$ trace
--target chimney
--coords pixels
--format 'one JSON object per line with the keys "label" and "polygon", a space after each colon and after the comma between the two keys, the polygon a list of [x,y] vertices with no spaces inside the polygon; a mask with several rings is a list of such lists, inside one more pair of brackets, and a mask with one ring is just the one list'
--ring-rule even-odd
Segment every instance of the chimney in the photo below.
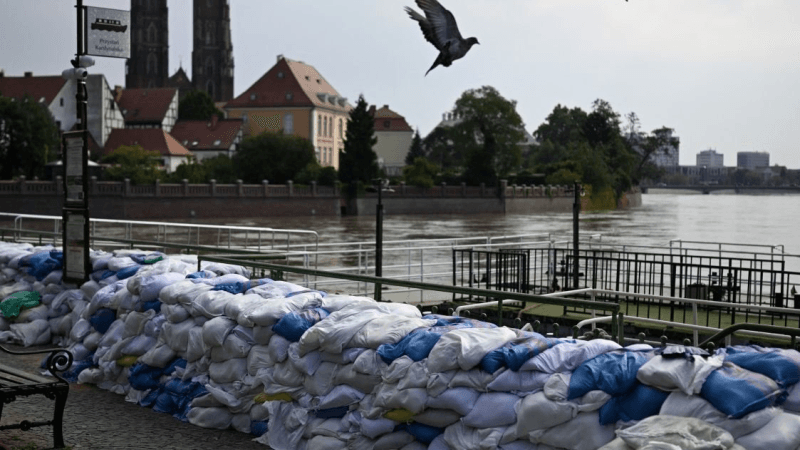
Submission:
{"label": "chimney", "polygon": [[277,56],[277,60],[278,62],[283,59],[284,59],[284,56],[282,54],[278,54]]}
{"label": "chimney", "polygon": [[33,72],[29,71],[25,71],[27,72],[24,72],[24,77],[28,78],[33,77]]}
{"label": "chimney", "polygon": [[385,104],[384,106],[383,104],[383,109],[387,109],[387,110],[389,109],[389,105]]}
{"label": "chimney", "polygon": [[0,69],[0,78],[2,78],[6,75],[5,74],[3,69]]}

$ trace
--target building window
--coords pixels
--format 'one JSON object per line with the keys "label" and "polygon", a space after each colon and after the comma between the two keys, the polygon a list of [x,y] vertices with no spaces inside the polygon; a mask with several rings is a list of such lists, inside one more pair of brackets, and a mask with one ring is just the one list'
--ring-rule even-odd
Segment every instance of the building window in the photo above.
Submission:
{"label": "building window", "polygon": [[214,73],[214,62],[212,58],[208,57],[206,61],[205,67],[206,73],[204,74],[208,77],[213,77]]}
{"label": "building window", "polygon": [[156,41],[157,31],[154,23],[151,22],[147,30],[147,40],[149,43],[153,43]]}
{"label": "building window", "polygon": [[326,136],[327,138],[328,132],[328,119],[327,117],[323,117],[324,126],[323,127],[323,136]]}
{"label": "building window", "polygon": [[212,99],[214,98],[214,84],[212,80],[208,80],[206,84],[206,88],[207,92]]}
{"label": "building window", "polygon": [[293,96],[292,92],[287,92],[285,96],[286,100],[292,100]]}
{"label": "building window", "polygon": [[277,74],[277,76],[279,79],[283,79],[284,77],[285,76],[283,71],[279,71]]}
{"label": "building window", "polygon": [[61,107],[65,106],[64,105],[64,98],[62,97],[59,102]]}
{"label": "building window", "polygon": [[338,126],[339,132],[339,138],[342,139],[344,138],[343,129],[343,121],[340,117]]}
{"label": "building window", "polygon": [[391,124],[392,123],[388,120],[385,120],[383,124],[386,129],[390,128]]}
{"label": "building window", "polygon": [[286,113],[284,116],[284,132],[287,134],[293,134],[293,113]]}
{"label": "building window", "polygon": [[322,117],[318,115],[317,126],[317,135],[319,136],[321,135],[322,127]]}
{"label": "building window", "polygon": [[320,148],[318,147],[316,147],[315,152],[315,156],[318,162],[319,160],[320,162]]}
{"label": "building window", "polygon": [[157,68],[157,58],[155,54],[153,53],[149,53],[147,57],[146,69],[146,73],[148,74],[152,74],[157,73],[158,69]]}

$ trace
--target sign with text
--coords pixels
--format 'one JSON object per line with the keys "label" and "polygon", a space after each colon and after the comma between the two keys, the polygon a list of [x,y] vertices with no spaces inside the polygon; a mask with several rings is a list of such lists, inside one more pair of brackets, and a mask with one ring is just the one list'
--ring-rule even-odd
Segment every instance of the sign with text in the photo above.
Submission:
{"label": "sign with text", "polygon": [[87,281],[90,273],[89,238],[89,219],[88,210],[84,208],[64,208],[62,211],[63,241],[63,279],[70,282],[81,283]]}
{"label": "sign with text", "polygon": [[93,7],[86,7],[86,19],[85,23],[86,41],[86,54],[90,55],[123,58],[130,58],[130,11]]}
{"label": "sign with text", "polygon": [[64,171],[64,201],[66,206],[84,207],[88,207],[88,199],[87,195],[88,181],[87,177],[88,155],[88,147],[85,131],[72,131],[63,133],[63,155],[62,160]]}

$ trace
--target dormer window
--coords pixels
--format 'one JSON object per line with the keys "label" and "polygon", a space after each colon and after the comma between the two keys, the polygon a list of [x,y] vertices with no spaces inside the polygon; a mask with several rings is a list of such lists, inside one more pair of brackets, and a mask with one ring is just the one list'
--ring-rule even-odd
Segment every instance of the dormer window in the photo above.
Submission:
{"label": "dormer window", "polygon": [[292,92],[287,92],[285,97],[287,101],[288,100],[292,100],[293,96]]}
{"label": "dormer window", "polygon": [[219,146],[221,144],[221,140],[215,140],[213,144],[213,146]]}
{"label": "dormer window", "polygon": [[198,145],[198,141],[193,141],[191,145],[193,146],[193,147]]}
{"label": "dormer window", "polygon": [[250,100],[253,101],[256,99],[256,95],[255,93],[251,93],[250,96]]}
{"label": "dormer window", "polygon": [[188,140],[184,140],[183,143],[184,146],[187,146],[188,144]]}
{"label": "dormer window", "polygon": [[285,75],[283,71],[279,71],[277,74],[277,76],[279,79],[283,79],[285,76]]}

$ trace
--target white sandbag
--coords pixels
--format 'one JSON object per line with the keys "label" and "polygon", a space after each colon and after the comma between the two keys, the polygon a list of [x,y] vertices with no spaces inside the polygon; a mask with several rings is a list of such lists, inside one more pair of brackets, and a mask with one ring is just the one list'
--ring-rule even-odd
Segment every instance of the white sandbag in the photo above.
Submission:
{"label": "white sandbag", "polygon": [[516,406],[517,422],[510,426],[503,437],[503,442],[507,443],[527,437],[530,432],[554,427],[574,419],[578,413],[576,405],[571,402],[556,402],[548,399],[542,391],[524,397]]}
{"label": "white sandbag", "polygon": [[467,371],[478,365],[483,357],[488,353],[498,348],[517,337],[517,333],[513,330],[506,327],[496,328],[471,328],[457,329],[444,334],[433,347],[427,359],[429,372],[434,373],[460,368]]}
{"label": "white sandbag", "polygon": [[256,439],[256,441],[268,445],[275,450],[293,450],[300,449],[302,434],[309,419],[307,410],[297,406],[290,402],[280,402],[275,401],[267,403],[270,413],[270,419],[268,432]]}
{"label": "white sandbag", "polygon": [[448,389],[450,388],[450,383],[455,376],[460,371],[456,370],[447,371],[438,373],[428,373],[427,389],[430,396],[436,396],[440,395]]}
{"label": "white sandbag", "polygon": [[221,284],[241,283],[245,283],[249,281],[248,276],[243,276],[242,274],[234,273],[226,273],[224,274],[219,274],[215,277],[203,278],[196,278],[192,279],[193,282],[202,284],[206,284],[212,286],[212,287]]}
{"label": "white sandbag", "polygon": [[125,280],[108,284],[97,291],[91,299],[89,306],[84,310],[83,317],[87,319],[93,316],[98,309],[108,307],[112,300],[112,297],[119,291],[125,288]]}
{"label": "white sandbag", "polygon": [[152,337],[156,337],[160,336],[163,325],[166,321],[166,319],[163,314],[157,314],[146,322],[143,329],[143,333],[148,336]]}
{"label": "white sandbag", "polygon": [[186,352],[189,338],[189,332],[195,325],[194,321],[190,320],[186,320],[179,323],[165,322],[162,327],[161,337],[175,352],[180,353]]}
{"label": "white sandbag", "polygon": [[[696,418],[661,415],[655,415],[644,419],[630,427],[617,430],[617,435],[625,441],[627,445],[635,449],[642,449],[652,442],[670,444],[684,450],[729,449],[734,443],[734,439],[727,431]],[[751,448],[773,448],[768,446],[764,447],[759,446]]]}
{"label": "white sandbag", "polygon": [[140,356],[144,354],[156,345],[158,339],[144,335],[138,335],[130,338],[126,345],[121,348],[121,354],[127,356]]}
{"label": "white sandbag", "polygon": [[205,428],[212,429],[218,429],[222,430],[226,429],[230,426],[233,415],[225,408],[204,408],[192,407],[187,414],[187,419],[191,424]]}
{"label": "white sandbag", "polygon": [[[572,374],[570,373],[551,374],[543,388],[544,395],[549,399],[555,402],[567,402],[570,381]],[[600,409],[612,396],[601,390],[594,390],[588,392],[581,397],[574,399],[568,401],[574,405],[577,412],[581,412],[594,411]]]}
{"label": "white sandbag", "polygon": [[184,356],[188,363],[196,361],[209,353],[210,349],[205,343],[203,339],[203,326],[194,326],[189,332],[186,352],[185,352]]}
{"label": "white sandbag", "polygon": [[396,385],[384,383],[376,387],[374,406],[385,410],[400,409],[405,409],[415,414],[422,412],[426,406],[428,398],[427,390],[423,388],[398,389]]}
{"label": "white sandbag", "polygon": [[9,331],[0,332],[0,342],[9,342],[18,344],[26,347],[34,345],[42,345],[50,342],[51,335],[49,322],[43,318],[26,323],[12,323],[9,327]]}
{"label": "white sandbag", "polygon": [[[322,362],[312,376],[305,376],[303,386],[306,392],[312,396],[321,397],[325,396],[332,390],[335,385],[348,383],[338,382],[340,369],[338,365],[328,362]],[[365,391],[357,386],[348,385],[357,389],[366,394],[371,391]],[[365,374],[361,376],[367,377]]]}
{"label": "white sandbag", "polygon": [[213,287],[207,284],[195,283],[190,280],[182,280],[166,286],[159,292],[159,299],[165,304],[181,304],[185,306],[191,305],[196,297],[202,293],[210,291]]}
{"label": "white sandbag", "polygon": [[657,388],[664,391],[679,391],[688,395],[699,394],[705,381],[709,374],[721,366],[724,361],[724,353],[706,358],[694,354],[691,361],[685,358],[664,358],[660,355],[655,356],[638,369],[636,376],[638,381]]}
{"label": "white sandbag", "polygon": [[117,291],[112,295],[110,300],[104,307],[116,310],[121,309],[121,305],[126,304],[130,304],[132,303],[131,299],[133,295],[127,288],[125,284],[123,284],[123,287]]}
{"label": "white sandbag", "polygon": [[530,432],[528,436],[531,442],[544,444],[559,448],[565,448],[573,450],[595,450],[612,441],[616,437],[613,425],[600,425],[599,418],[599,412],[581,412],[573,419],[548,429],[541,429]]}
{"label": "white sandbag", "polygon": [[736,439],[736,443],[747,449],[791,450],[795,450],[800,447],[800,420],[800,416],[790,413],[782,412],[759,430]]}
{"label": "white sandbag", "polygon": [[[229,408],[234,409],[240,407],[242,403],[241,399],[219,387],[209,383],[204,385],[204,386],[212,398],[218,403]],[[203,402],[198,402],[199,404],[203,404]],[[210,404],[209,402],[205,402],[205,404]]]}
{"label": "white sandbag", "polygon": [[148,302],[159,298],[160,291],[165,287],[185,279],[185,274],[177,272],[168,272],[150,276],[134,277],[139,282],[139,290],[131,289],[132,283],[137,283],[134,281],[127,284],[130,291],[138,294],[143,302]]}
{"label": "white sandbag", "polygon": [[259,306],[264,302],[264,298],[254,294],[247,294],[243,295],[236,295],[230,298],[224,306],[224,313],[227,317],[238,320],[239,316],[244,312],[253,310]]}
{"label": "white sandbag", "polygon": [[334,387],[330,392],[320,399],[318,406],[319,409],[326,409],[352,405],[359,402],[363,398],[365,394],[355,389],[345,385],[340,385]]}
{"label": "white sandbag", "polygon": [[[374,299],[367,297],[332,294],[330,295],[326,295],[321,301],[321,307],[332,313],[347,307],[352,307],[363,308],[368,307],[365,305],[373,305],[377,303]],[[361,304],[361,307],[356,305]]]}
{"label": "white sandbag", "polygon": [[223,344],[226,337],[233,329],[237,325],[234,320],[224,317],[216,317],[209,320],[203,324],[203,339],[206,345],[210,347],[221,347]]}
{"label": "white sandbag", "polygon": [[778,408],[770,407],[752,412],[739,419],[730,418],[702,397],[694,395],[687,395],[681,392],[672,392],[662,404],[659,414],[663,415],[696,418],[717,426],[729,432],[735,440],[744,435],[752,433],[766,425],[782,411]]}
{"label": "white sandbag", "polygon": [[251,421],[264,421],[269,419],[269,411],[266,405],[262,403],[255,403],[250,410],[250,415]]}
{"label": "white sandbag", "polygon": [[350,340],[346,347],[367,348],[377,349],[381,344],[393,344],[398,342],[412,331],[421,328],[433,326],[437,321],[430,319],[425,319],[392,315],[381,315],[363,325]]}
{"label": "white sandbag", "polygon": [[473,389],[460,387],[447,390],[442,393],[438,396],[429,396],[425,406],[430,408],[447,409],[452,410],[464,416],[470,412],[478,399],[479,393]]}
{"label": "white sandbag", "polygon": [[182,322],[186,320],[191,317],[190,312],[181,304],[162,304],[160,311],[169,322],[176,323]]}
{"label": "white sandbag", "polygon": [[344,449],[348,448],[347,442],[341,440],[337,438],[326,436],[319,435],[311,438],[308,442],[308,449],[329,450],[337,450]]}
{"label": "white sandbag", "polygon": [[247,358],[234,358],[223,362],[217,363],[211,363],[208,370],[209,377],[217,383],[231,383],[235,381],[243,380],[247,374]]}
{"label": "white sandbag", "polygon": [[153,367],[164,368],[168,366],[176,357],[176,352],[168,345],[164,343],[160,343],[149,350],[145,354],[140,357],[138,361]]}
{"label": "white sandbag", "polygon": [[263,298],[283,298],[288,296],[293,293],[308,290],[307,288],[299,285],[283,281],[276,281],[265,279],[264,282],[249,289],[245,294],[252,294],[257,295]]}
{"label": "white sandbag", "polygon": [[398,389],[421,388],[427,388],[428,376],[426,361],[417,361],[408,366],[408,369],[403,377],[397,381]]}
{"label": "white sandbag", "polygon": [[452,410],[446,409],[429,408],[414,416],[414,421],[421,424],[439,428],[444,428],[457,422],[463,417],[458,413]]}
{"label": "white sandbag", "polygon": [[42,281],[42,284],[46,285],[51,284],[56,284],[61,282],[63,274],[63,272],[61,269],[51,271],[47,276],[45,276]]}
{"label": "white sandbag", "polygon": [[231,422],[231,427],[237,431],[248,434],[250,433],[251,425],[249,414],[243,413],[233,415]]}
{"label": "white sandbag", "polygon": [[272,327],[267,327],[255,326],[251,328],[253,331],[253,338],[255,342],[260,345],[267,345],[274,334]]}
{"label": "white sandbag", "polygon": [[322,295],[318,292],[310,292],[287,298],[279,298],[265,299],[259,303],[254,302],[249,304],[237,317],[237,321],[244,326],[272,326],[286,314],[309,308],[314,308],[319,305]]}
{"label": "white sandbag", "polygon": [[142,334],[146,323],[153,318],[157,314],[152,309],[145,312],[131,312],[127,314],[124,320],[125,327],[124,330],[124,337],[132,336]]}
{"label": "white sandbag", "polygon": [[304,378],[302,374],[292,365],[290,361],[285,361],[274,365],[272,375],[275,382],[276,383],[282,386],[291,387],[299,387],[303,385]]}
{"label": "white sandbag", "polygon": [[362,418],[360,431],[364,435],[372,439],[375,439],[380,436],[386,434],[391,433],[397,425],[397,423],[389,419],[382,417],[375,419],[366,419]]}
{"label": "white sandbag", "polygon": [[504,427],[514,424],[517,420],[516,408],[521,399],[513,394],[500,392],[482,393],[470,412],[462,420],[466,426],[477,428],[487,428]]}
{"label": "white sandbag", "polygon": [[373,448],[375,450],[389,450],[398,449],[414,441],[414,437],[405,431],[397,431],[381,436],[374,441]]}
{"label": "white sandbag", "polygon": [[[466,426],[463,422],[458,422],[444,429],[443,438],[446,443],[451,449],[468,450],[484,450],[495,449],[499,447],[499,442],[504,432],[504,428],[495,428],[477,429]],[[429,449],[434,447],[430,445]]]}
{"label": "white sandbag", "polygon": [[93,280],[89,280],[81,285],[80,289],[85,297],[91,300],[98,291],[101,287],[97,282]]}
{"label": "white sandbag", "polygon": [[99,368],[88,368],[81,371],[78,375],[78,382],[81,384],[97,384],[103,381],[105,377],[103,371]]}
{"label": "white sandbag", "polygon": [[486,385],[489,390],[501,392],[528,393],[532,393],[543,388],[551,374],[534,371],[518,371],[506,370],[501,373],[493,380]]}
{"label": "white sandbag", "polygon": [[116,272],[122,269],[133,266],[138,264],[128,256],[123,256],[115,252],[115,256],[108,259],[107,265],[109,270]]}
{"label": "white sandbag", "polygon": [[118,318],[111,323],[111,324],[103,335],[98,344],[99,347],[109,347],[115,343],[120,341],[124,336],[125,327],[125,323],[122,318]]}
{"label": "white sandbag", "polygon": [[305,376],[312,376],[315,372],[321,363],[321,359],[320,352],[314,351],[315,352],[310,352],[301,357],[298,355],[296,342],[289,346],[288,353],[289,360],[294,367],[302,374]]}
{"label": "white sandbag", "polygon": [[486,391],[489,383],[495,379],[495,377],[505,372],[505,369],[501,369],[492,373],[486,372],[477,367],[469,370],[456,370],[449,383],[449,387],[467,387],[482,391]]}
{"label": "white sandbag", "polygon": [[32,322],[38,320],[48,320],[49,308],[45,305],[41,304],[32,308],[23,308],[15,320],[17,323]]}
{"label": "white sandbag", "polygon": [[291,343],[280,335],[274,335],[270,340],[268,346],[270,356],[275,363],[280,363],[286,360],[288,356],[288,350]]}
{"label": "white sandbag", "polygon": [[561,343],[531,358],[523,364],[520,370],[532,370],[549,373],[571,372],[584,362],[601,354],[622,348],[620,345],[613,341],[604,339],[596,339],[589,341],[578,341]]}
{"label": "white sandbag", "polygon": [[[83,345],[87,347],[91,351],[95,351],[99,345],[99,343],[103,336],[100,332],[94,331],[89,334],[83,338]],[[73,329],[74,331],[74,326]]]}
{"label": "white sandbag", "polygon": [[254,376],[256,375],[259,369],[273,366],[275,363],[269,355],[269,348],[265,345],[255,345],[250,348],[250,350],[247,356],[247,371],[249,375]]}
{"label": "white sandbag", "polygon": [[217,291],[212,290],[212,291],[205,292],[197,296],[191,306],[190,310],[191,314],[196,316],[201,315],[210,319],[216,317],[223,316],[224,314],[226,303],[236,295],[221,290]]}
{"label": "white sandbag", "polygon": [[385,372],[388,366],[374,349],[367,349],[359,353],[358,357],[354,360],[353,365],[354,370],[360,373],[371,375],[383,375]]}
{"label": "white sandbag", "polygon": [[50,304],[50,307],[56,309],[60,307],[63,304],[69,305],[69,309],[74,309],[75,303],[79,301],[84,302],[84,292],[79,289],[69,289],[63,291],[55,296],[53,300]]}
{"label": "white sandbag", "polygon": [[251,349],[252,345],[244,340],[239,336],[233,333],[229,333],[226,337],[223,343],[222,347],[213,347],[211,353],[212,362],[220,362],[234,358],[246,358]]}
{"label": "white sandbag", "polygon": [[[372,392],[375,387],[382,382],[380,375],[374,375],[364,374],[356,371],[353,364],[348,364],[340,367],[336,372],[333,381],[333,383],[338,385],[341,384],[352,387],[366,394]],[[334,364],[329,362],[324,362],[321,364]],[[314,374],[316,379],[318,372]]]}

